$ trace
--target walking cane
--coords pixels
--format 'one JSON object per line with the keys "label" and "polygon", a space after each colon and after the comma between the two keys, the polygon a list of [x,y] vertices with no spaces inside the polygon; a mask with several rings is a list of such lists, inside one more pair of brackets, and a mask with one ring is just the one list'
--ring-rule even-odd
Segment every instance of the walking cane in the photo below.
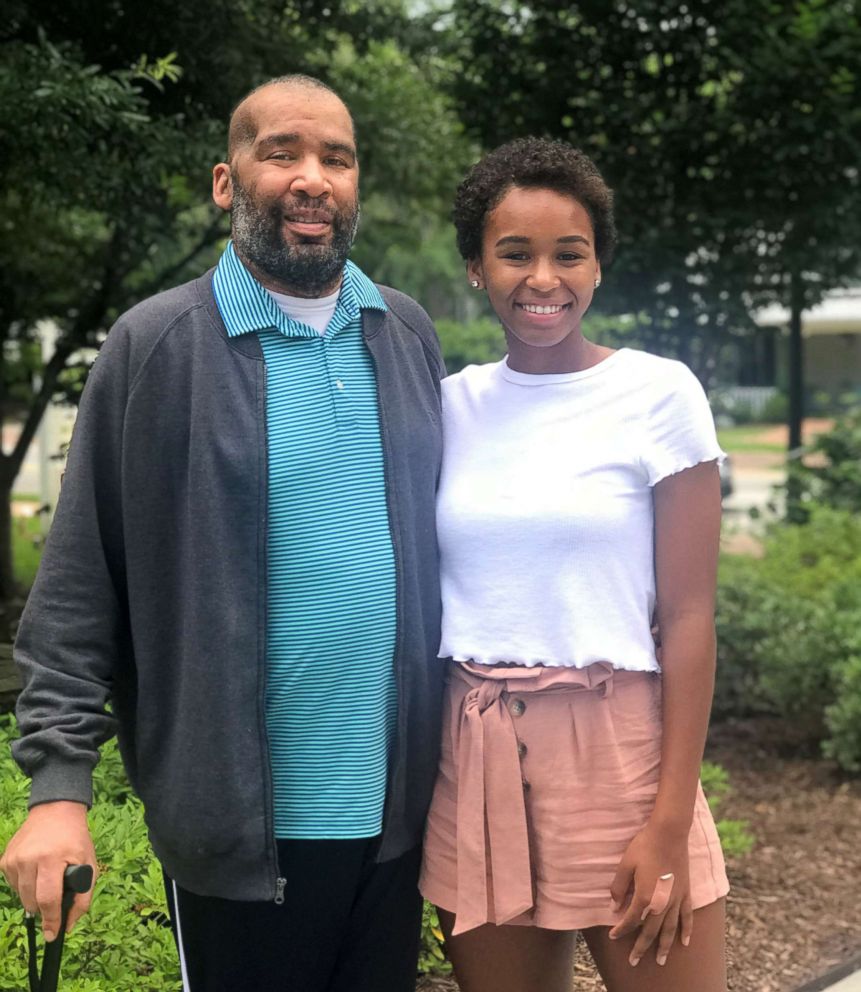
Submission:
{"label": "walking cane", "polygon": [[61,905],[61,921],[58,933],[54,941],[46,944],[43,957],[41,977],[38,972],[35,927],[35,917],[31,914],[26,914],[26,922],[29,958],[29,980],[30,992],[57,992],[59,980],[60,964],[69,912],[76,894],[88,892],[93,882],[93,868],[88,865],[70,865],[65,869]]}

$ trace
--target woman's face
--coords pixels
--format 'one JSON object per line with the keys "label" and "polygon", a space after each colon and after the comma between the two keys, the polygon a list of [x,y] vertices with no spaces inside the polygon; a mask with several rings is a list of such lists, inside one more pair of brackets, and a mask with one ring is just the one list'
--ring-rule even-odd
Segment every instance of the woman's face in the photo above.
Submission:
{"label": "woman's face", "polygon": [[564,350],[568,342],[579,346],[581,319],[591,302],[596,280],[600,278],[600,265],[595,256],[594,231],[587,210],[573,197],[547,189],[515,188],[510,190],[487,218],[481,258],[468,264],[468,275],[486,289],[491,304],[504,327],[511,357],[518,353],[557,346]]}

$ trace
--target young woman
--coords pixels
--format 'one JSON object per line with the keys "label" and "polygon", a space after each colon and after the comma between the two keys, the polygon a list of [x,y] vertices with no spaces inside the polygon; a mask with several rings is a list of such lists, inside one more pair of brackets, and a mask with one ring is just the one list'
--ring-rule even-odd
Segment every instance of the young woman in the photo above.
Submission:
{"label": "young woman", "polygon": [[[713,613],[720,521],[719,448],[705,395],[693,374],[680,363],[626,348],[615,351],[584,339],[580,326],[614,246],[612,195],[589,158],[564,143],[525,138],[502,146],[474,167],[457,192],[454,223],[472,287],[485,291],[504,329],[509,355],[501,363],[469,367],[443,382],[445,454],[438,501],[444,615],[441,657],[450,658],[441,765],[427,829],[421,891],[437,905],[461,992],[570,992],[575,931],[581,931],[610,992],[725,992],[724,901],[728,888],[719,842],[698,778],[713,688],[715,653]],[[649,629],[657,618],[662,641],[660,666]]]}

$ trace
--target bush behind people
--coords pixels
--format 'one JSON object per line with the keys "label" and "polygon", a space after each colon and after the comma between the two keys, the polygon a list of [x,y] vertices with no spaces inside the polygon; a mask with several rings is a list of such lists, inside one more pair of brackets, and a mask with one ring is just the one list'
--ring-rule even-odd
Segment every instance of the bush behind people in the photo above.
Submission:
{"label": "bush behind people", "polygon": [[770,712],[788,720],[794,737],[801,745],[818,744],[826,756],[833,757],[845,771],[861,771],[861,519],[851,512],[807,502],[807,524],[775,524],[767,535],[762,558],[724,556],[720,566],[717,616],[718,638],[718,671],[714,710],[717,718]]}

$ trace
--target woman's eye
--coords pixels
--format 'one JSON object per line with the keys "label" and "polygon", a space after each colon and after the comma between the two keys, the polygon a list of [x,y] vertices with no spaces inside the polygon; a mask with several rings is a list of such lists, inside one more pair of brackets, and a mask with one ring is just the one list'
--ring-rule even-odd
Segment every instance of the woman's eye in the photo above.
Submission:
{"label": "woman's eye", "polygon": [[575,253],[566,252],[560,255],[559,259],[564,262],[575,262],[581,260],[583,257]]}

